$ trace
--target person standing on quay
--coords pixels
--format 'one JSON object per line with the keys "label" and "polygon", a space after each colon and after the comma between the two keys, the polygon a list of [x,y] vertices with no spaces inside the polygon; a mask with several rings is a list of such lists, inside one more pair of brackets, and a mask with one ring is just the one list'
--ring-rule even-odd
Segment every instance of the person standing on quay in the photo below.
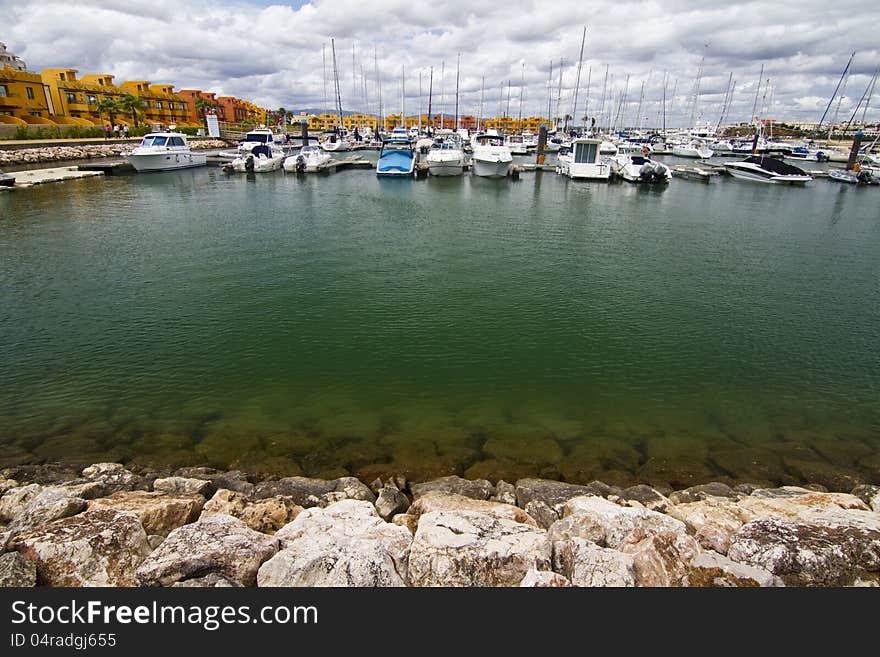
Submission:
{"label": "person standing on quay", "polygon": [[105,124],[104,129],[105,135],[105,139],[109,139],[110,137],[111,127],[109,124]]}
{"label": "person standing on quay", "polygon": [[122,133],[124,138],[128,140],[129,134],[129,129],[127,125],[123,125],[122,128]]}

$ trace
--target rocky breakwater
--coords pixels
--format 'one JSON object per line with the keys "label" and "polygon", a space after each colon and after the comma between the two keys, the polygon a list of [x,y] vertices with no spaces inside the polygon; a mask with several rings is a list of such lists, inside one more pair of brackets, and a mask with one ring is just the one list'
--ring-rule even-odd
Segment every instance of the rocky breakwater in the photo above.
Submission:
{"label": "rocky breakwater", "polygon": [[[133,149],[138,143],[132,142],[119,142],[109,141],[105,143],[98,143],[79,145],[62,145],[10,150],[0,150],[0,170],[5,166],[39,163],[50,163],[63,161],[86,160],[103,158],[118,157],[124,153]],[[221,140],[210,139],[206,140],[190,140],[188,143],[193,150],[202,150],[227,148],[228,144]]]}
{"label": "rocky breakwater", "polygon": [[730,486],[719,482],[665,494],[646,485],[616,488],[600,482],[578,485],[542,479],[522,479],[514,483],[448,477],[416,484],[396,476],[369,485],[350,477],[328,480],[293,477],[260,481],[243,473],[191,468],[165,473],[131,471],[119,464],[96,464],[78,472],[50,466],[23,466],[0,471],[0,584],[8,586],[161,586],[165,587],[316,586],[730,587],[791,586],[880,586],[880,486],[859,486],[850,493],[829,493],[821,488]]}

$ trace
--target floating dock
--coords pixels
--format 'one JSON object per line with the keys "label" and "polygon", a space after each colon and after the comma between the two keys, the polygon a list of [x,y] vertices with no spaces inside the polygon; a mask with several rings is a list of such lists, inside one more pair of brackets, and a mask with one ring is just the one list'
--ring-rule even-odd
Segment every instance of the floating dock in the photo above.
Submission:
{"label": "floating dock", "polygon": [[112,160],[85,164],[76,166],[79,171],[84,171],[99,172],[105,175],[120,175],[132,173],[135,171],[133,166],[128,162],[124,160]]}
{"label": "floating dock", "polygon": [[15,173],[15,188],[24,188],[36,185],[78,179],[105,175],[100,171],[89,171],[81,170],[75,166],[70,166],[20,171]]}

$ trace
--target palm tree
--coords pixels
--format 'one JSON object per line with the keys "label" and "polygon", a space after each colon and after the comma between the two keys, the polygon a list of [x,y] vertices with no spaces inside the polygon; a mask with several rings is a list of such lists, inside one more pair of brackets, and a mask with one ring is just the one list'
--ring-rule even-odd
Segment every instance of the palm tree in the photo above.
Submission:
{"label": "palm tree", "polygon": [[122,108],[118,100],[110,96],[106,96],[97,103],[97,109],[99,113],[99,117],[105,113],[108,115],[111,126],[115,125],[115,115],[122,112]]}
{"label": "palm tree", "polygon": [[205,118],[208,111],[209,110],[213,109],[213,105],[207,100],[200,97],[195,99],[195,106],[196,110],[200,113],[203,118]]}
{"label": "palm tree", "polygon": [[118,105],[121,110],[128,112],[131,116],[135,127],[138,127],[139,123],[140,110],[142,106],[142,100],[133,94],[127,94],[118,101]]}

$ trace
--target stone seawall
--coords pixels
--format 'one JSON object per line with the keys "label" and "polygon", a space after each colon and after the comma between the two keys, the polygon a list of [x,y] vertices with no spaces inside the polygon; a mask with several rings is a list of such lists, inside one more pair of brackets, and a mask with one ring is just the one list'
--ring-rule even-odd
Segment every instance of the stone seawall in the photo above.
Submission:
{"label": "stone seawall", "polygon": [[[0,167],[38,163],[51,163],[75,160],[84,160],[113,157],[119,157],[122,153],[132,150],[138,142],[125,141],[115,142],[111,140],[106,143],[102,143],[62,146],[49,146],[10,150],[0,150]],[[227,148],[228,144],[221,140],[208,139],[204,140],[190,140],[189,145],[194,150],[201,150]]]}
{"label": "stone seawall", "polygon": [[330,480],[299,477],[260,479],[241,472],[189,467],[170,472],[128,469],[119,463],[100,463],[78,471],[59,465],[17,466],[0,472],[0,586],[222,587],[231,586],[404,586],[643,587],[878,586],[880,582],[880,486],[862,485],[847,493],[830,493],[820,486],[767,488],[710,483],[664,494],[646,485],[619,488],[596,481],[583,486],[543,479],[522,479],[513,483],[445,477],[422,483],[409,482],[399,475],[366,483],[350,476]]}

